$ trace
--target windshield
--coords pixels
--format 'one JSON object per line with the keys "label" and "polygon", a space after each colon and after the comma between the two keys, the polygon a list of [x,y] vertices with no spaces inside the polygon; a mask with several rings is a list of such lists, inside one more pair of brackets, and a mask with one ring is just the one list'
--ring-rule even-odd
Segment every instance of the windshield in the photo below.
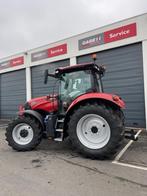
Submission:
{"label": "windshield", "polygon": [[80,71],[69,73],[67,73],[62,76],[61,85],[61,98],[62,100],[66,100],[70,98],[71,99],[73,100],[74,99],[78,96],[87,92],[92,92],[91,72],[92,71],[87,70],[85,71]]}

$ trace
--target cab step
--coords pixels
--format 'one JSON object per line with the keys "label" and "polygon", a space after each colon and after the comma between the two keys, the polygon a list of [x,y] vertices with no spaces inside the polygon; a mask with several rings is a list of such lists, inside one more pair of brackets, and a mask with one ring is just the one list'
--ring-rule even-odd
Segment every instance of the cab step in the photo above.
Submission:
{"label": "cab step", "polygon": [[62,122],[63,124],[64,120],[65,119],[59,119],[58,118],[57,123],[60,122],[58,123]]}
{"label": "cab step", "polygon": [[54,138],[54,141],[61,142],[64,140],[61,138]]}
{"label": "cab step", "polygon": [[61,129],[57,128],[56,131],[57,132],[63,132],[63,129]]}

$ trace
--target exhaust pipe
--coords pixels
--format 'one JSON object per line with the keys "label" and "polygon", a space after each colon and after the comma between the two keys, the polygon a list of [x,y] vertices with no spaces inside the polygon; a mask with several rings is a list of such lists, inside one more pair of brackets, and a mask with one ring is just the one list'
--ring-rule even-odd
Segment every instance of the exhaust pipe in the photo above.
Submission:
{"label": "exhaust pipe", "polygon": [[138,140],[138,136],[132,128],[130,131],[125,131],[125,135],[124,133],[125,138],[130,140],[137,141]]}

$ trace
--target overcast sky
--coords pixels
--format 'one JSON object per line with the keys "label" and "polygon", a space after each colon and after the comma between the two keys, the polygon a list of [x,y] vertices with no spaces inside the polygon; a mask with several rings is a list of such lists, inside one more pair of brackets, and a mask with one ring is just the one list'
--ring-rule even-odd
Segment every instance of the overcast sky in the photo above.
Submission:
{"label": "overcast sky", "polygon": [[147,12],[147,0],[0,0],[0,58],[13,54],[21,52],[44,45],[81,33],[121,20],[127,18]]}

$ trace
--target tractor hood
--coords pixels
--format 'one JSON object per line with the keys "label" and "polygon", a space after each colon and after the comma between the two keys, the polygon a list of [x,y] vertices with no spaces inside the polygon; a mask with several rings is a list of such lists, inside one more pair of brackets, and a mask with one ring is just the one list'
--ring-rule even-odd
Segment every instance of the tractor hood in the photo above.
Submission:
{"label": "tractor hood", "polygon": [[55,95],[50,96],[49,94],[49,96],[45,96],[31,99],[30,101],[26,102],[25,106],[24,104],[24,109],[29,109],[29,108],[33,110],[41,110],[49,112],[52,112],[57,111],[58,107],[57,96]]}

